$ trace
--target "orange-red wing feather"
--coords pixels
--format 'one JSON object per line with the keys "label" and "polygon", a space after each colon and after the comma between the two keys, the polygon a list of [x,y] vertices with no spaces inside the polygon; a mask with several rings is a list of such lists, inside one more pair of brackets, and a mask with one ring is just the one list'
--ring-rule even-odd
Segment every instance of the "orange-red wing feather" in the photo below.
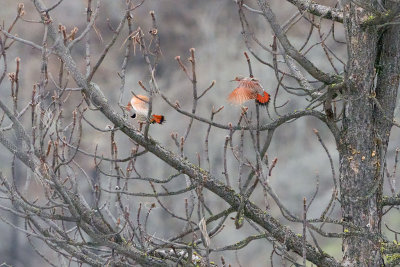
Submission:
{"label": "orange-red wing feather", "polygon": [[259,94],[260,96],[260,102],[268,102],[269,98],[265,99],[263,95],[263,89],[261,85],[257,79],[253,78],[244,78],[240,80],[236,80],[240,83],[239,84],[237,88],[228,96],[228,101],[229,101],[236,104],[241,104],[251,99],[255,99],[257,100]]}
{"label": "orange-red wing feather", "polygon": [[253,78],[250,80],[241,80],[239,83],[239,87],[246,87],[261,94],[262,90],[263,92],[263,87],[261,85],[259,81]]}
{"label": "orange-red wing feather", "polygon": [[251,99],[255,99],[257,95],[257,92],[253,89],[250,88],[246,86],[240,86],[230,93],[228,97],[228,101],[235,104],[241,104]]}
{"label": "orange-red wing feather", "polygon": [[130,102],[131,105],[136,112],[143,114],[147,114],[148,110],[148,103],[149,99],[147,96],[141,95],[136,95],[138,96],[133,96]]}

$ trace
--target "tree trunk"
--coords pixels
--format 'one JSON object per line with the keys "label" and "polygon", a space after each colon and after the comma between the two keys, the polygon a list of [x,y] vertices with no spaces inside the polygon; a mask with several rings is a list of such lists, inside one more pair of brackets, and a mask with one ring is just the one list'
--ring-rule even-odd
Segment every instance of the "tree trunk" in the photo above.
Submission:
{"label": "tree trunk", "polygon": [[345,79],[346,88],[342,95],[347,101],[338,148],[340,157],[340,185],[342,214],[343,220],[352,224],[358,229],[345,228],[344,232],[349,235],[343,239],[343,264],[347,266],[381,266],[382,260],[380,249],[380,229],[382,189],[386,154],[396,100],[399,77],[398,53],[399,49],[399,29],[397,25],[386,29],[375,26],[362,26],[362,22],[369,18],[370,14],[363,9],[347,2],[343,7],[347,16],[344,22],[347,36],[348,52],[349,59]]}

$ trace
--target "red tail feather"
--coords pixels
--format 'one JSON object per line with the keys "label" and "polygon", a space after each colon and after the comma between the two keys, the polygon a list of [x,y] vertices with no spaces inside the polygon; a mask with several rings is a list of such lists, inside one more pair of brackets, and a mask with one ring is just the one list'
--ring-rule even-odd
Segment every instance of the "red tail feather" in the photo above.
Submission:
{"label": "red tail feather", "polygon": [[150,120],[150,123],[156,123],[161,124],[165,121],[165,117],[162,115],[157,115],[153,114]]}
{"label": "red tail feather", "polygon": [[264,105],[268,104],[268,103],[270,99],[270,95],[266,92],[264,90],[263,95],[263,96],[259,94],[257,94],[257,96],[256,100],[260,105]]}

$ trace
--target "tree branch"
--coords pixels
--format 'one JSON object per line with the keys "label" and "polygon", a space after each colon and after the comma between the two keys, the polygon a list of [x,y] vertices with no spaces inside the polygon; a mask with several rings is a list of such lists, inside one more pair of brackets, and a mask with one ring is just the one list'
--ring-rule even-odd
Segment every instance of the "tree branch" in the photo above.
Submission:
{"label": "tree branch", "polygon": [[343,21],[343,12],[339,9],[326,6],[314,3],[312,2],[314,1],[300,0],[286,0],[291,3],[303,11],[306,11],[314,15],[318,16],[322,18],[329,19],[338,22],[342,23]]}
{"label": "tree branch", "polygon": [[[61,40],[57,41],[58,33],[52,22],[48,23],[48,36],[54,40],[54,53],[57,54],[64,63],[66,68],[74,79],[78,86],[82,88],[82,92],[87,99],[118,128],[130,138],[138,144],[144,147],[150,152],[173,168],[187,175],[194,181],[202,184],[206,188],[223,199],[234,208],[238,209],[241,204],[242,200],[233,189],[223,184],[215,177],[208,172],[169,151],[159,144],[149,136],[146,136],[136,130],[118,113],[113,109],[96,83],[89,83],[85,77],[79,70],[68,49]],[[118,253],[131,257],[141,264],[151,266],[164,266],[165,262],[159,258],[150,256],[132,246],[121,245],[111,241],[103,235],[114,234],[110,226],[99,216],[90,211],[83,200],[72,192],[65,190],[57,179],[51,179],[54,183],[56,189],[70,206],[72,216],[78,216],[82,218],[82,222],[80,226],[83,230],[98,242],[110,248],[118,250]],[[246,201],[244,205],[244,215],[265,229],[269,235],[279,242],[284,244],[299,255],[303,255],[303,238],[297,236],[293,231],[281,224],[273,217],[251,202]],[[320,266],[342,266],[334,258],[324,253],[320,253],[317,249],[307,242],[305,245],[307,258],[310,262]],[[315,111],[302,111],[304,112],[291,114],[291,118],[297,118],[306,115],[314,115],[324,120],[323,114]],[[32,0],[39,12],[46,9],[41,0]],[[273,122],[273,126],[269,125],[268,128],[279,125],[287,121],[287,118]],[[96,225],[96,230],[102,234],[92,231],[91,224]],[[41,14],[43,20],[46,14]]]}
{"label": "tree branch", "polygon": [[[299,10],[308,12],[319,17],[332,20],[338,22],[342,23],[343,21],[343,12],[339,9],[326,6],[314,3],[310,1],[300,0],[287,0],[287,1],[296,6]],[[263,12],[259,10],[252,8],[249,6],[243,3],[243,7],[247,10],[254,13],[258,14],[263,15]],[[232,0],[236,3],[238,3],[238,0]]]}
{"label": "tree branch", "polygon": [[278,22],[277,23],[276,17],[266,0],[258,0],[259,7],[262,9],[263,15],[270,25],[275,34],[285,50],[287,54],[295,60],[311,75],[316,79],[327,84],[339,83],[341,80],[339,77],[325,73],[319,69],[310,61],[296,49],[293,46],[288,39],[284,31]]}
{"label": "tree branch", "polygon": [[[133,129],[122,116],[113,110],[97,85],[93,83],[88,85],[85,78],[78,70],[75,63],[67,50],[62,43],[58,43],[55,47],[55,51],[65,64],[66,67],[73,77],[78,85],[83,88],[83,92],[87,95],[92,102],[112,123],[118,127],[129,137],[140,145],[145,147],[156,156],[177,170],[186,174],[192,179],[198,182],[204,182],[205,187],[222,198],[232,206],[237,209],[241,201],[234,190],[222,184],[208,173],[198,167],[175,155],[158,144],[156,141],[149,137],[148,138]],[[300,255],[302,254],[302,239],[298,237],[295,233],[277,222],[271,215],[266,214],[254,204],[246,202],[244,211],[246,216],[265,228],[273,237],[281,242],[286,241],[286,245]],[[323,266],[340,266],[340,264],[331,256],[321,254],[311,245],[307,243],[307,259],[316,264]]]}
{"label": "tree branch", "polygon": [[386,196],[382,197],[382,200],[381,205],[384,206],[391,206],[400,205],[400,195],[396,195],[398,196],[394,196],[390,197]]}

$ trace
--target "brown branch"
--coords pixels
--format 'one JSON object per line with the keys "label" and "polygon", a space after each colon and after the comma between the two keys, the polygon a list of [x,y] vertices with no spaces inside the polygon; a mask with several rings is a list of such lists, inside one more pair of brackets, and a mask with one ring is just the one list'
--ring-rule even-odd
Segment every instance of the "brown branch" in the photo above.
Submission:
{"label": "brown branch", "polygon": [[[299,10],[308,12],[319,17],[332,20],[338,22],[343,22],[343,12],[339,9],[330,7],[304,0],[286,0],[296,6]],[[250,12],[262,15],[263,13],[262,11],[252,8],[245,4],[243,4],[243,7],[250,11]],[[232,0],[237,3],[238,3],[239,0]]]}
{"label": "brown branch", "polygon": [[[61,41],[54,44],[54,51],[63,61],[66,69],[74,79],[77,84],[85,95],[98,109],[103,114],[117,127],[139,145],[146,147],[149,151],[172,167],[180,171],[190,177],[192,181],[197,183],[219,196],[235,209],[239,208],[241,201],[236,192],[232,189],[219,182],[216,177],[169,151],[160,145],[154,140],[150,136],[146,136],[136,130],[119,114],[113,109],[97,85],[89,82],[79,70],[69,51]],[[164,260],[150,256],[140,251],[132,246],[121,245],[108,239],[108,235],[114,234],[110,225],[106,224],[99,216],[89,210],[80,200],[75,194],[64,189],[58,179],[53,179],[51,172],[47,174],[50,181],[54,181],[54,186],[61,195],[64,201],[68,203],[72,215],[81,217],[82,221],[79,226],[97,242],[103,245],[116,250],[121,254],[134,259],[140,264],[154,266],[165,266]],[[244,215],[262,227],[275,239],[279,242],[284,243],[291,250],[302,256],[303,240],[292,231],[280,223],[269,214],[265,213],[253,203],[244,202]],[[307,259],[315,264],[322,266],[341,266],[333,257],[326,254],[319,253],[311,244],[306,243]],[[306,115],[312,115],[323,119],[324,115],[314,111],[306,111],[298,113],[290,114],[292,119]],[[51,22],[48,23],[48,34],[51,39],[56,40],[57,36],[57,31]],[[268,126],[274,128],[287,121],[287,116],[283,120],[279,119]],[[40,0],[35,0],[34,3],[39,11],[46,9]],[[36,168],[38,163],[34,162],[33,170]],[[90,226],[96,225],[95,229]],[[21,154],[17,155],[22,158]]]}
{"label": "brown branch", "polygon": [[[88,85],[84,77],[78,70],[74,61],[69,53],[62,44],[58,44],[55,48],[57,53],[65,63],[67,69],[74,78],[77,84],[83,88],[84,93],[90,97],[90,99],[109,120],[120,128],[129,137],[139,144],[145,147],[156,156],[161,159],[172,167],[185,173],[192,179],[196,181],[203,182],[205,187],[222,198],[234,208],[239,208],[241,200],[234,191],[219,182],[207,172],[200,169],[196,166],[170,152],[149,137],[145,139],[144,135],[134,130],[124,119],[124,118],[113,110],[97,85],[92,83]],[[283,242],[286,238],[286,245],[300,255],[302,254],[302,240],[293,232],[279,223],[270,215],[265,213],[254,204],[247,202],[244,209],[244,215],[254,221],[271,233],[278,241]],[[326,266],[341,266],[334,258],[327,255],[322,255],[313,247],[307,243],[307,259],[316,264]]]}
{"label": "brown branch", "polygon": [[266,0],[257,0],[258,4],[262,11],[265,18],[269,23],[272,29],[282,45],[288,55],[295,60],[311,75],[316,79],[325,83],[328,84],[338,83],[341,80],[336,76],[325,73],[319,69],[310,61],[303,55],[299,51],[295,49],[288,39],[282,28],[278,22],[274,13],[271,9],[269,5]]}
{"label": "brown branch", "polygon": [[344,17],[343,13],[344,12],[339,9],[326,6],[309,1],[305,0],[286,0],[291,3],[303,11],[306,11],[314,15],[318,16],[322,18],[329,19],[338,22],[343,22],[343,17]]}
{"label": "brown branch", "polygon": [[[109,50],[112,47],[120,33],[124,25],[128,15],[128,13],[126,13],[121,20],[112,38],[108,44],[107,44],[102,53],[100,57],[97,62],[88,76],[87,80],[90,81],[91,81],[95,73],[103,61]],[[95,19],[96,18],[93,18],[93,22]]]}
{"label": "brown branch", "polygon": [[400,195],[396,195],[398,196],[394,196],[388,197],[389,196],[384,196],[382,199],[381,205],[384,206],[391,206],[400,205]]}

